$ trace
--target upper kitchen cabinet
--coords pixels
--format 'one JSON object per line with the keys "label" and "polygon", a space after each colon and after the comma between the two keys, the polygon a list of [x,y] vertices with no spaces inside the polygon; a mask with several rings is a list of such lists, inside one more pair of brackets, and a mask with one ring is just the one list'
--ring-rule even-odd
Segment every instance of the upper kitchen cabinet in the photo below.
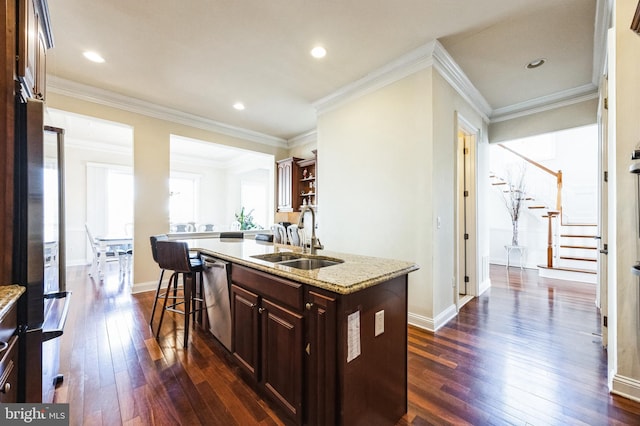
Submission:
{"label": "upper kitchen cabinet", "polygon": [[17,55],[17,75],[21,84],[21,90],[24,98],[33,98],[45,100],[46,90],[46,51],[53,46],[53,38],[51,30],[47,0],[18,0],[17,23],[18,50]]}
{"label": "upper kitchen cabinet", "polygon": [[302,160],[301,158],[292,157],[277,161],[278,181],[278,212],[291,212],[299,210],[301,200],[299,196],[300,170],[298,162]]}

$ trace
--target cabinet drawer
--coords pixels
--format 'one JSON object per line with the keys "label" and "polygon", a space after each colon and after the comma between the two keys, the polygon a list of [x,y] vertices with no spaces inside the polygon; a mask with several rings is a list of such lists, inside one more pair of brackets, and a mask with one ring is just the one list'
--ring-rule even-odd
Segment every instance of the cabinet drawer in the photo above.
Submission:
{"label": "cabinet drawer", "polygon": [[18,336],[13,336],[8,342],[8,347],[2,352],[0,352],[0,403],[13,403],[17,402],[17,374],[18,376],[17,359],[18,354],[17,347]]}
{"label": "cabinet drawer", "polygon": [[240,285],[245,288],[256,292],[262,296],[267,297],[272,300],[285,304],[299,311],[303,310],[303,288],[302,284],[291,281],[235,264],[232,267],[231,277],[233,282]]}

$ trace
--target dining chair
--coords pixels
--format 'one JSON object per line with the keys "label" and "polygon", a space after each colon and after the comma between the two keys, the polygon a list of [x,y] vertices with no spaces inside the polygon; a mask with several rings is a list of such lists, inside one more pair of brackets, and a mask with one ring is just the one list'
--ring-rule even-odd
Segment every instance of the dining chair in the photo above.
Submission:
{"label": "dining chair", "polygon": [[283,225],[279,224],[273,224],[271,227],[272,232],[274,237],[274,242],[276,243],[283,244],[287,244],[288,239],[287,238],[287,231],[285,227]]}
{"label": "dining chair", "polygon": [[92,253],[92,265],[88,274],[93,277],[100,277],[100,273],[104,271],[99,271],[100,256],[104,255],[104,261],[118,261],[121,271],[123,267],[123,258],[126,254],[126,252],[122,250],[117,250],[109,246],[104,252],[101,252],[97,241],[90,230],[89,226],[85,222],[85,230]]}
{"label": "dining chair", "polygon": [[292,224],[287,227],[287,232],[288,242],[290,245],[302,247],[304,243],[305,237],[304,230],[299,228],[296,224]]}

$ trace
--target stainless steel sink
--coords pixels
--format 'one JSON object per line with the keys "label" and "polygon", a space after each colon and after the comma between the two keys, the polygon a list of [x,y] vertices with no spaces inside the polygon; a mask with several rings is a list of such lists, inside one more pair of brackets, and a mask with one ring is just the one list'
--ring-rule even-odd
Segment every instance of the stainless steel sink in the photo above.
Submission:
{"label": "stainless steel sink", "polygon": [[291,267],[304,270],[309,270],[321,268],[338,264],[343,262],[340,259],[332,260],[317,258],[301,258],[293,260],[278,262],[279,265]]}
{"label": "stainless steel sink", "polygon": [[303,254],[290,252],[284,252],[282,253],[273,253],[251,256],[254,258],[280,265],[305,270],[309,270],[321,268],[345,262],[343,260],[335,258],[311,257]]}
{"label": "stainless steel sink", "polygon": [[303,256],[299,254],[288,252],[283,253],[272,253],[260,255],[255,255],[250,257],[270,262],[276,263],[284,261],[288,261],[302,258]]}

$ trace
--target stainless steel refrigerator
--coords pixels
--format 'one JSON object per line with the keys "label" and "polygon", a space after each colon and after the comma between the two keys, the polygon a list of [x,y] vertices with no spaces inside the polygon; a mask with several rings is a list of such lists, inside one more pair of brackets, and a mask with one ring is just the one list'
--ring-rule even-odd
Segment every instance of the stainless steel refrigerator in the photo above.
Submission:
{"label": "stainless steel refrigerator", "polygon": [[[58,209],[59,220],[57,224],[56,241],[49,241],[45,248],[44,215],[45,184],[44,179],[44,103],[38,100],[16,97],[14,209],[13,281],[26,287],[26,291],[19,301],[18,312],[19,354],[18,385],[18,402],[51,402],[53,395],[52,387],[59,379],[56,365],[59,354],[59,338],[62,334],[70,298],[65,288],[64,273],[64,208],[63,163],[58,163],[57,184],[61,200]],[[55,280],[48,280],[45,288],[45,272],[47,268],[56,268]],[[53,129],[58,141],[64,132]],[[57,161],[64,161],[64,155],[58,155]],[[55,242],[55,259],[51,249]],[[63,149],[63,141],[59,145]]]}

